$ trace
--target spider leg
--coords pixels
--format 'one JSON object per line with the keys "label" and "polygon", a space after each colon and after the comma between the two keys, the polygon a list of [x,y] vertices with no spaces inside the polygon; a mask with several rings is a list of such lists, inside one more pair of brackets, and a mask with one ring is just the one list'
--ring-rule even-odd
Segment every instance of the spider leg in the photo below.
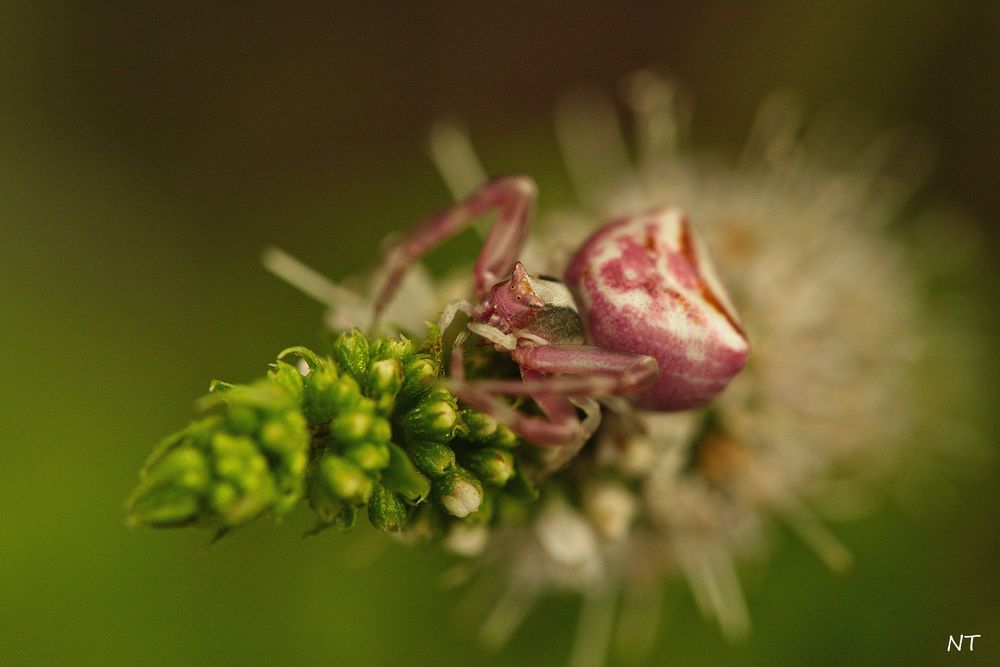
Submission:
{"label": "spider leg", "polygon": [[[522,380],[465,380],[461,346],[462,336],[452,353],[450,387],[459,398],[511,428],[526,440],[535,444],[559,446],[570,444],[580,445],[597,428],[596,418],[589,418],[585,424],[581,424],[569,396],[585,402],[588,414],[594,413],[592,396],[640,391],[654,381],[658,373],[655,359],[642,355],[610,351],[591,346],[573,345],[548,345],[516,349],[511,352],[512,359],[522,367]],[[517,411],[498,398],[499,395],[527,395],[533,398],[545,416],[533,417]],[[568,374],[576,377],[553,376],[549,373]]]}
{"label": "spider leg", "polygon": [[614,395],[642,391],[654,382],[659,372],[656,360],[651,356],[608,350],[594,346],[551,344],[514,349],[511,353],[511,358],[520,365],[546,374],[560,374],[555,377],[547,375],[541,380],[532,379],[520,382],[508,380],[483,380],[478,382],[485,391],[510,395],[531,395],[538,391],[574,396]]}
{"label": "spider leg", "polygon": [[458,312],[462,312],[471,317],[473,306],[470,302],[464,299],[459,299],[450,302],[446,305],[439,318],[438,323],[438,329],[443,334],[445,333],[453,321]]}
{"label": "spider leg", "polygon": [[373,327],[392,298],[406,272],[425,254],[472,223],[478,217],[493,209],[497,210],[497,219],[488,232],[475,266],[475,284],[477,297],[481,297],[496,282],[511,271],[523,244],[528,220],[537,189],[532,180],[523,176],[509,176],[495,179],[483,185],[460,203],[431,215],[390,248],[386,256],[386,276],[375,297],[373,313]]}
{"label": "spider leg", "polygon": [[510,428],[527,441],[537,445],[556,446],[568,445],[578,439],[580,432],[580,422],[568,401],[557,409],[553,409],[555,405],[555,399],[546,405],[550,412],[544,417],[534,417],[520,412],[498,398],[496,394],[486,391],[476,382],[463,383],[454,381],[449,385],[457,397],[478,410],[488,414],[502,424]]}
{"label": "spider leg", "polygon": [[[545,376],[530,369],[522,369],[522,376],[543,386],[532,395],[545,417],[531,416],[516,410],[497,396],[505,392],[488,392],[482,388],[483,382],[477,380],[467,381],[464,372],[464,353],[462,345],[468,336],[468,331],[463,331],[456,338],[451,354],[449,387],[459,399],[477,409],[488,414],[502,424],[510,428],[527,441],[538,445],[559,446],[583,440],[581,424],[571,403],[566,397],[544,389]],[[518,380],[511,383],[519,386]]]}

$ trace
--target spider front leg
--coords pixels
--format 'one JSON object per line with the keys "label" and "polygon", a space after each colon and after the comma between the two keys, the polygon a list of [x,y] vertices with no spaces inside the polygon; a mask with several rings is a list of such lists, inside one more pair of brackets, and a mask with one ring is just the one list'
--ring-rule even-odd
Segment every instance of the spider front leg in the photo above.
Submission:
{"label": "spider front leg", "polygon": [[[464,372],[464,351],[462,346],[469,334],[465,330],[456,337],[451,356],[449,387],[460,400],[489,415],[512,430],[527,441],[537,445],[560,446],[581,440],[581,424],[571,403],[567,398],[544,388],[545,375],[522,367],[522,377],[529,382],[537,382],[542,387],[532,395],[545,417],[531,416],[516,410],[498,397],[504,391],[492,391],[484,388],[488,381],[477,380],[467,381]],[[520,385],[517,380],[510,383]]]}
{"label": "spider front leg", "polygon": [[[652,384],[658,374],[657,362],[652,357],[606,350],[592,346],[551,344],[517,349],[511,352],[512,359],[522,367],[522,380],[465,380],[460,341],[453,350],[450,387],[459,398],[492,416],[533,444],[558,446],[582,442],[596,426],[584,430],[568,397],[584,397],[640,391]],[[533,417],[517,411],[498,398],[499,395],[532,396],[546,417]],[[576,377],[553,376],[549,374],[564,374]]]}
{"label": "spider front leg", "polygon": [[493,209],[497,209],[497,219],[488,232],[474,269],[476,296],[481,297],[502,277],[510,273],[523,245],[528,220],[537,189],[533,181],[525,176],[509,176],[496,179],[485,184],[460,203],[430,216],[389,249],[385,261],[386,276],[375,297],[373,313],[372,330],[376,327],[382,313],[394,295],[404,275],[422,256],[469,225],[478,217]]}
{"label": "spider front leg", "polygon": [[531,395],[538,391],[573,396],[591,396],[624,394],[642,391],[650,386],[657,378],[659,370],[656,359],[646,355],[614,351],[587,345],[549,344],[515,349],[511,351],[511,358],[521,366],[543,373],[562,375],[554,377],[548,374],[542,380],[528,380],[521,382],[506,380],[484,380],[479,383],[485,391],[510,395]]}

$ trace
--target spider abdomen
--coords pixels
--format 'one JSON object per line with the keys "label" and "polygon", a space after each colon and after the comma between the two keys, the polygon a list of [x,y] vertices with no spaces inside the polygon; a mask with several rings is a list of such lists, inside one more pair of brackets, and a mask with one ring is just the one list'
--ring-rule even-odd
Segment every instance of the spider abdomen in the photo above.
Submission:
{"label": "spider abdomen", "polygon": [[642,215],[611,222],[592,235],[572,258],[565,279],[582,311],[582,319],[589,342],[605,349],[653,356],[659,364],[659,375],[655,383],[635,398],[638,406],[661,411],[680,410],[704,405],[725,388],[746,362],[750,346],[738,318],[702,244],[694,235],[685,216],[676,210],[654,210]]}

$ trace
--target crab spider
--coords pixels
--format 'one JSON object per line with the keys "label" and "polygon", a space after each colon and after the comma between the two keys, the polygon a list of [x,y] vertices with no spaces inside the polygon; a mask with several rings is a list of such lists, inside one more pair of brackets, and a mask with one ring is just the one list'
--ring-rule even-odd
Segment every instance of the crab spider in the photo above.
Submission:
{"label": "crab spider", "polygon": [[[497,218],[486,237],[474,269],[476,303],[461,301],[450,303],[442,315],[442,331],[460,310],[469,316],[467,327],[456,339],[452,352],[450,386],[456,395],[471,406],[490,414],[532,444],[579,447],[594,430],[600,417],[595,397],[625,394],[639,409],[673,411],[702,406],[719,393],[742,368],[750,351],[746,335],[700,241],[695,236],[686,217],[675,209],[657,209],[609,222],[596,231],[574,254],[561,281],[552,277],[531,275],[519,259],[537,189],[532,180],[522,176],[507,176],[487,182],[461,202],[429,217],[388,251],[385,281],[376,295],[373,320],[377,322],[407,270],[426,253],[467,226],[479,216],[495,209]],[[519,364],[522,380],[467,380],[464,373],[463,344],[471,334],[481,336]],[[536,417],[515,410],[498,396],[531,396],[544,416]],[[573,405],[582,408],[588,417],[581,422]]]}

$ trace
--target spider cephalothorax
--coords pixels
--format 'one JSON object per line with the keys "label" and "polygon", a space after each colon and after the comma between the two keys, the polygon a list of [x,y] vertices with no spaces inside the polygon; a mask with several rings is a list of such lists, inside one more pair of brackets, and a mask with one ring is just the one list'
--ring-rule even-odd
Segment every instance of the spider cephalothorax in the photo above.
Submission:
{"label": "spider cephalothorax", "polygon": [[575,301],[569,289],[556,278],[549,276],[531,276],[521,262],[516,262],[510,277],[493,286],[486,297],[477,304],[472,313],[472,320],[497,328],[504,333],[523,337],[534,336],[549,343],[582,344],[584,339],[583,327]]}

